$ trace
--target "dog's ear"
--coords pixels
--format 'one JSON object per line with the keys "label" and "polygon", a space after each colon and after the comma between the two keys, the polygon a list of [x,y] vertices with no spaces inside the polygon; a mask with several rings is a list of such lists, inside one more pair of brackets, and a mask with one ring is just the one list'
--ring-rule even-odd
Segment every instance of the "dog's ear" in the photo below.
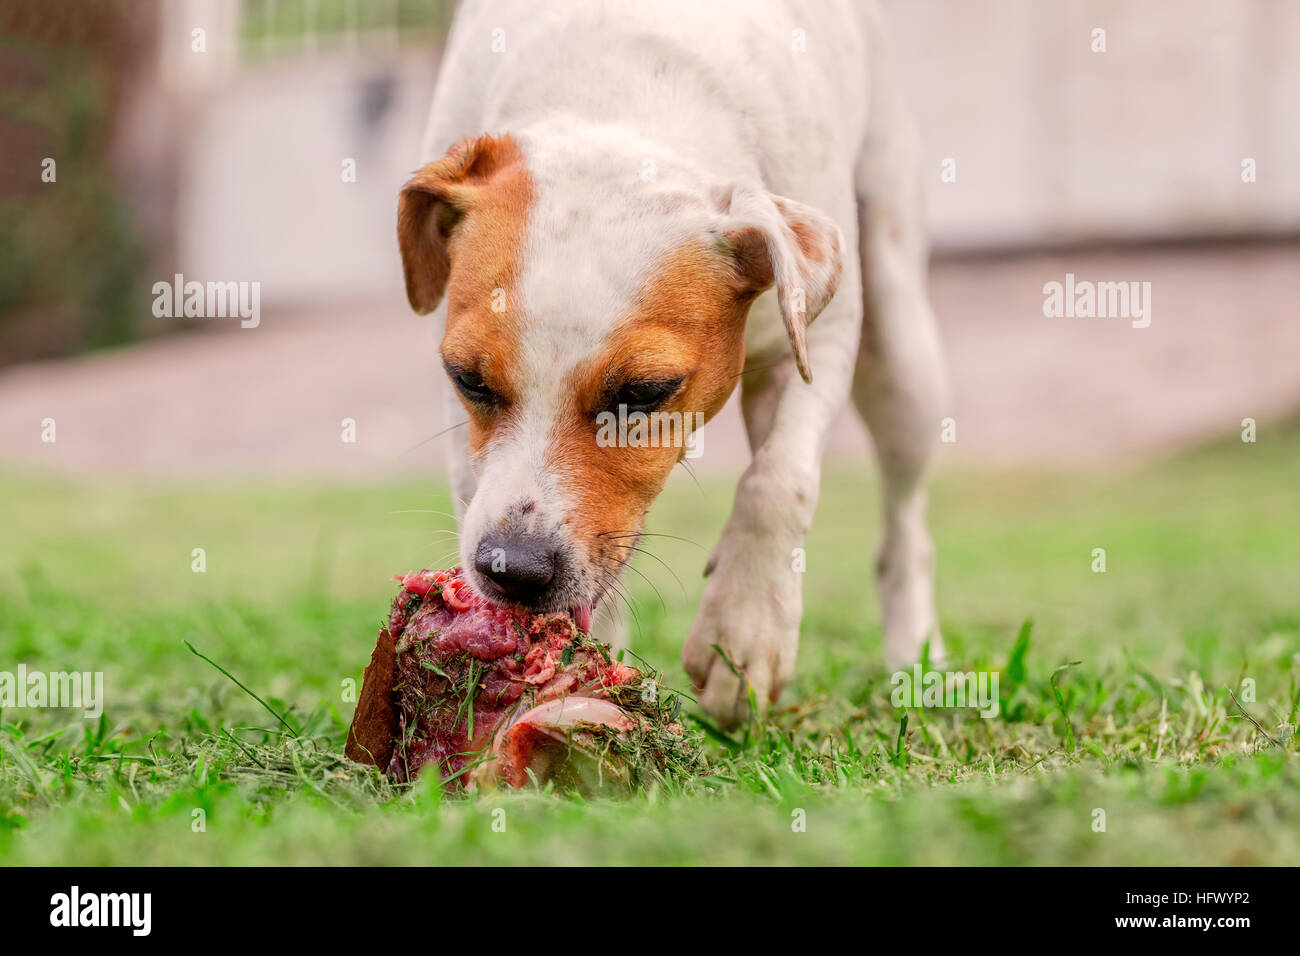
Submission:
{"label": "dog's ear", "polygon": [[722,191],[717,198],[723,216],[723,246],[730,257],[739,295],[755,296],[775,284],[781,313],[799,372],[806,382],[813,380],[806,345],[806,329],[833,297],[842,272],[844,241],[839,227],[828,217],[813,208],[759,189],[736,187]]}
{"label": "dog's ear", "polygon": [[422,167],[405,185],[400,193],[397,230],[408,300],[416,313],[425,314],[436,308],[445,293],[451,268],[450,244],[461,219],[475,207],[488,180],[500,169],[518,158],[518,149],[510,138],[485,136],[457,141],[443,157]]}

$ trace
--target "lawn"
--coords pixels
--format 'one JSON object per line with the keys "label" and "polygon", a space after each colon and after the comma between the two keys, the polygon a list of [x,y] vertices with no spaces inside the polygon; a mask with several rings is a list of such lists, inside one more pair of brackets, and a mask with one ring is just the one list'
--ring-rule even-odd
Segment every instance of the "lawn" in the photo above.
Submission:
{"label": "lawn", "polygon": [[[351,708],[345,688],[359,678],[392,593],[391,572],[448,563],[448,498],[439,483],[157,485],[68,480],[9,471],[0,475],[0,671],[103,671],[105,707],[98,721],[67,710],[6,709],[0,716],[0,864],[427,863],[1244,864],[1300,861],[1300,763],[1294,730],[1300,705],[1300,426],[1262,428],[1257,445],[1226,440],[1151,466],[1094,475],[941,469],[933,494],[941,615],[953,669],[1000,671],[1000,715],[986,720],[967,708],[896,709],[882,664],[871,569],[877,525],[875,480],[841,470],[828,476],[808,550],[799,674],[774,714],[724,741],[705,735],[711,774],[622,799],[535,792],[445,795],[431,780],[399,789],[340,755]],[[728,482],[680,474],[650,517],[656,537],[628,581],[636,613],[631,647],[685,688],[677,655],[703,584],[699,573],[731,500]],[[297,735],[187,646],[187,641],[285,716]],[[1093,571],[1095,548],[1106,549],[1106,572]],[[206,571],[193,571],[193,549],[203,548]]]}

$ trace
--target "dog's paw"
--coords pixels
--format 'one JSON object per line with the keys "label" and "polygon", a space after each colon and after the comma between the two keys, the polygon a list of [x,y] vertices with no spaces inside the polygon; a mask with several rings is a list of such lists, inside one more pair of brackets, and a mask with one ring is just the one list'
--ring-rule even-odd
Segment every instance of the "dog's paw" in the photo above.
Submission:
{"label": "dog's paw", "polygon": [[683,663],[696,690],[698,703],[724,730],[750,718],[751,697],[760,709],[775,701],[793,674],[798,644],[801,603],[800,576],[789,567],[760,569],[752,566],[752,552],[732,562],[720,557],[715,563],[699,611],[683,648]]}

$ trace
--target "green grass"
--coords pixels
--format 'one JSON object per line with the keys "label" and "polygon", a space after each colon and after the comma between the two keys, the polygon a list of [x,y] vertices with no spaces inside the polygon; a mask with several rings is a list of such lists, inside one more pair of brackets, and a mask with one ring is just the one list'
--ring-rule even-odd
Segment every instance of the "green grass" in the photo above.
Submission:
{"label": "green grass", "polygon": [[[1294,863],[1300,856],[1300,764],[1293,735],[1300,696],[1300,429],[1265,430],[1257,446],[1229,440],[1156,466],[1106,475],[942,471],[932,500],[942,620],[954,669],[1000,669],[1002,714],[989,720],[962,709],[894,709],[883,667],[871,571],[877,525],[875,484],[845,471],[828,476],[809,548],[799,673],[778,710],[727,745],[710,741],[711,776],[621,800],[526,792],[447,796],[429,781],[399,789],[340,756],[350,709],[344,682],[358,681],[392,593],[389,573],[447,562],[447,499],[434,485],[149,487],[8,473],[0,481],[0,670],[103,670],[107,707],[98,722],[69,711],[6,709],[0,717],[0,860],[4,863],[983,863]],[[728,483],[677,476],[652,516],[650,529],[695,540],[648,539],[681,581],[651,559],[628,579],[637,612],[632,647],[684,686],[677,655],[703,585],[699,573],[731,500]],[[290,720],[299,736],[276,732],[276,718],[185,646],[190,641]],[[1245,678],[1254,681],[1255,701],[1241,701],[1272,740],[1236,714]],[[1026,619],[1033,622],[1024,656],[1012,652]],[[1107,549],[1107,573],[1090,571],[1096,547]],[[205,548],[207,572],[191,571],[191,550]]]}

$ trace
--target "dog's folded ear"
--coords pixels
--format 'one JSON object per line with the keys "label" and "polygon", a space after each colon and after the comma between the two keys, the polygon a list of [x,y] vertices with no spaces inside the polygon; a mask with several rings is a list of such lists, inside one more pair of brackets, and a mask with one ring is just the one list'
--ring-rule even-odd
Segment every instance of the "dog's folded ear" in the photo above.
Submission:
{"label": "dog's folded ear", "polygon": [[755,296],[775,284],[777,297],[798,370],[806,383],[812,380],[806,342],[806,329],[833,297],[842,272],[844,243],[841,230],[830,218],[812,207],[752,187],[732,187],[717,194],[723,217],[723,247],[731,257],[739,295]]}
{"label": "dog's folded ear", "polygon": [[397,230],[408,300],[416,313],[425,314],[436,308],[445,293],[450,273],[452,239],[462,219],[480,203],[489,181],[505,168],[522,161],[518,148],[510,136],[496,137],[485,135],[456,142],[443,157],[422,167],[405,185],[400,193]]}

